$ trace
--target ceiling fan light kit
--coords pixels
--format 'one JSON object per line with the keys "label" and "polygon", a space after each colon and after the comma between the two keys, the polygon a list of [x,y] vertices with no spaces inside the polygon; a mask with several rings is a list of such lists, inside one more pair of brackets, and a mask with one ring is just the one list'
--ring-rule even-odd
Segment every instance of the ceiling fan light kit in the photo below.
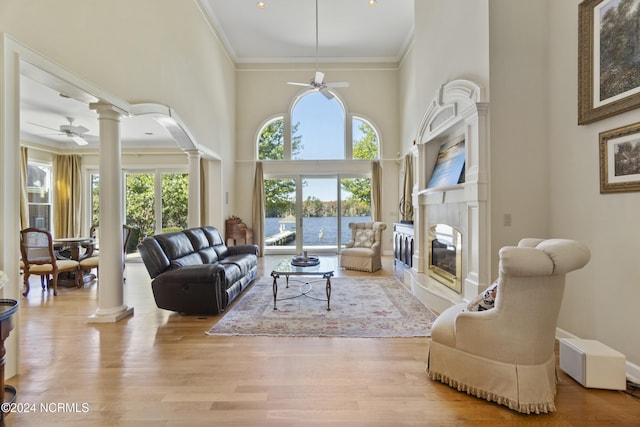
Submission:
{"label": "ceiling fan light kit", "polygon": [[319,71],[318,26],[318,0],[315,0],[315,42],[316,70],[314,78],[310,83],[287,82],[287,84],[301,86],[310,87],[317,90],[330,100],[335,97],[329,89],[331,87],[349,87],[349,82],[324,82],[324,72]]}

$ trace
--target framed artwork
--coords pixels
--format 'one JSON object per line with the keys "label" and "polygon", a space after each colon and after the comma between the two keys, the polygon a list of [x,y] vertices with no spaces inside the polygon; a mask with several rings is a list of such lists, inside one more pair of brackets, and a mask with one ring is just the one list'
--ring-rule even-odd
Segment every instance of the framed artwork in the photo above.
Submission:
{"label": "framed artwork", "polygon": [[600,193],[606,193],[636,191],[640,191],[640,123],[631,125],[600,133],[599,138],[600,178]]}
{"label": "framed artwork", "polygon": [[640,0],[584,0],[579,5],[579,21],[578,48],[579,52],[578,87],[578,124],[583,125],[640,107],[640,25]]}
{"label": "framed artwork", "polygon": [[463,140],[452,145],[443,144],[440,148],[434,169],[430,178],[427,188],[434,188],[450,186],[465,182],[465,141]]}

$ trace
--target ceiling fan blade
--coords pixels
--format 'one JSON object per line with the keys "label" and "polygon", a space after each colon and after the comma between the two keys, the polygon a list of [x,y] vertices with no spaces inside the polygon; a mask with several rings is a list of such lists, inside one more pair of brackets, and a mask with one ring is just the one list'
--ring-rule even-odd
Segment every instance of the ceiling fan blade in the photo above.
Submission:
{"label": "ceiling fan blade", "polygon": [[72,131],[76,133],[83,134],[89,132],[89,129],[83,126],[73,126],[73,127]]}
{"label": "ceiling fan blade", "polygon": [[87,145],[88,143],[85,139],[80,136],[76,135],[73,135],[69,137],[78,145],[81,146]]}
{"label": "ceiling fan blade", "polygon": [[28,122],[29,124],[40,127],[51,130],[58,132],[59,132],[59,129],[57,129],[46,126],[31,122]]}
{"label": "ceiling fan blade", "polygon": [[334,95],[330,92],[326,86],[324,86],[319,89],[320,93],[321,93],[329,100],[334,98]]}
{"label": "ceiling fan blade", "polygon": [[328,87],[349,87],[349,83],[347,82],[331,82],[324,84]]}
{"label": "ceiling fan blade", "polygon": [[322,85],[324,80],[324,73],[319,71],[316,71],[315,73],[315,77],[314,82],[319,85]]}
{"label": "ceiling fan blade", "polygon": [[287,84],[292,85],[299,86],[303,86],[307,87],[311,86],[310,84],[306,83],[291,82],[287,82]]}

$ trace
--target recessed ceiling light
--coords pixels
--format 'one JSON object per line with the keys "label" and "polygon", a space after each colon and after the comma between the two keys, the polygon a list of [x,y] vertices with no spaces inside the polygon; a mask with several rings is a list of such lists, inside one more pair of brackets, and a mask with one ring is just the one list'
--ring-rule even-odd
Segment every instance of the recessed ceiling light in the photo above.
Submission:
{"label": "recessed ceiling light", "polygon": [[266,3],[264,1],[261,1],[257,2],[256,6],[260,9],[264,9],[266,7]]}
{"label": "recessed ceiling light", "polygon": [[368,6],[371,7],[372,7],[376,6],[377,2],[377,0],[369,0],[368,2]]}

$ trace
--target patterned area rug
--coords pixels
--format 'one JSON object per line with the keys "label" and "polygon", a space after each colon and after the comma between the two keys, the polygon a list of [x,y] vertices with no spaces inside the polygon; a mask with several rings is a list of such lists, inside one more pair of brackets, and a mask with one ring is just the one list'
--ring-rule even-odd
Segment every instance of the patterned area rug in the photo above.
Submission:
{"label": "patterned area rug", "polygon": [[[285,287],[285,277],[279,278],[277,310],[273,310],[272,277],[264,277],[250,287],[241,298],[207,333],[213,335],[317,336],[346,337],[409,337],[430,336],[430,328],[436,316],[415,297],[394,277],[350,278],[332,278],[331,310],[327,311],[325,279],[311,280],[312,289],[304,296],[300,296],[301,290],[307,291],[308,285],[301,288],[302,283],[291,277],[289,288]],[[314,278],[303,277],[305,281]]]}

